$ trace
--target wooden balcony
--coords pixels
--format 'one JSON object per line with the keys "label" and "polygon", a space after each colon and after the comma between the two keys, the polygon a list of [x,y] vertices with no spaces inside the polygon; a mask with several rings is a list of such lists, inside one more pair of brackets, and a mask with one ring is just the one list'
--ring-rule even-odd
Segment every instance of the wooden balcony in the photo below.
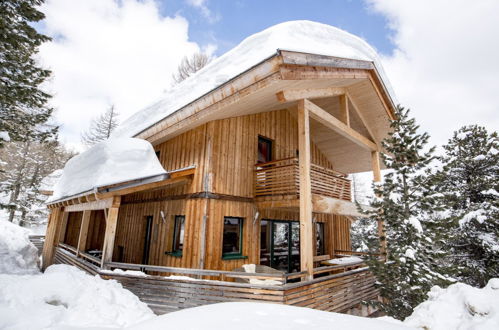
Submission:
{"label": "wooden balcony", "polygon": [[[288,158],[255,165],[255,197],[282,196],[293,196],[299,199],[299,165],[298,158]],[[311,189],[313,194],[324,196],[347,201],[351,201],[351,181],[347,179],[345,174],[311,163]]]}

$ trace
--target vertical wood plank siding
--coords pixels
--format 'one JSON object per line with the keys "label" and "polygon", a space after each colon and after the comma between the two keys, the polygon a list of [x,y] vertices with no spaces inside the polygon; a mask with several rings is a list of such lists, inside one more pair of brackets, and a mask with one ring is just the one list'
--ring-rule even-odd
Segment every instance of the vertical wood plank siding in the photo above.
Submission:
{"label": "vertical wood plank siding", "polygon": [[77,248],[79,234],[80,230],[83,213],[84,212],[69,212],[67,221],[66,232],[64,235],[63,243]]}
{"label": "vertical wood plank siding", "polygon": [[[275,159],[295,157],[298,147],[297,124],[295,117],[287,110],[268,112],[219,120],[207,123],[160,144],[155,146],[164,169],[172,170],[196,164],[196,171],[191,184],[123,196],[119,213],[113,259],[117,260],[122,250],[122,263],[141,263],[142,261],[147,216],[153,216],[152,234],[149,257],[149,264],[176,267],[198,268],[201,264],[205,269],[232,270],[246,263],[259,263],[260,219],[299,220],[299,212],[274,211],[266,210],[260,211],[259,217],[255,220],[256,208],[250,201],[253,196],[254,165],[257,159],[257,141],[259,135],[272,139]],[[248,259],[230,260],[222,260],[223,216],[244,217],[243,244],[243,254]],[[326,242],[326,252],[332,256],[335,249],[349,249],[349,230],[349,222],[344,217],[321,214],[314,214],[315,221],[325,222],[328,235]],[[171,256],[174,215],[186,215],[184,245],[182,256]],[[189,198],[189,194],[203,193],[204,192],[247,198],[248,202],[232,200]],[[333,166],[313,143],[311,143],[311,158],[314,163],[332,170]],[[101,244],[102,239],[99,235],[95,236],[95,232],[102,232],[102,228],[89,231],[95,245]],[[205,237],[202,238],[203,218],[206,218]]]}

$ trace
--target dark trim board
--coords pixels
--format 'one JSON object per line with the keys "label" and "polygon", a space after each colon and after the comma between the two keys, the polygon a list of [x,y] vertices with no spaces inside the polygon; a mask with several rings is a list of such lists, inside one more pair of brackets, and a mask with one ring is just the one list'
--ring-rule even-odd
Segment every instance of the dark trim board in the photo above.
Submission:
{"label": "dark trim board", "polygon": [[254,202],[254,198],[239,196],[220,194],[209,192],[198,192],[198,193],[178,195],[162,197],[146,199],[134,201],[129,201],[123,200],[121,205],[134,204],[146,203],[153,202],[157,202],[174,200],[191,199],[208,199],[223,200],[241,202],[252,203]]}

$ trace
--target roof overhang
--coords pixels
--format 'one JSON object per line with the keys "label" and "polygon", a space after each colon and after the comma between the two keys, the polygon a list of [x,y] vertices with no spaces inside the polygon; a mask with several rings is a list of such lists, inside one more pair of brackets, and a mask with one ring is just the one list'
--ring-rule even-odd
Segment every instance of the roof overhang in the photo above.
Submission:
{"label": "roof overhang", "polygon": [[[300,90],[342,88],[348,93],[350,99],[360,116],[354,116],[353,125],[365,130],[358,122],[360,117],[370,124],[368,130],[374,142],[378,143],[385,138],[389,130],[390,120],[395,119],[395,104],[376,67],[373,62],[280,50],[276,54],[207,93],[141,132],[136,137],[148,140],[154,145],[161,143],[205,123],[215,120],[283,109],[292,109],[296,107],[296,100],[286,102],[279,98],[279,93],[286,90]],[[358,146],[316,123],[312,123],[311,130],[312,139],[339,171],[350,173],[370,170],[371,156],[367,153],[362,153]],[[334,115],[337,110],[336,101],[330,97],[318,97],[309,99]],[[341,155],[356,155],[355,159],[341,157]]]}

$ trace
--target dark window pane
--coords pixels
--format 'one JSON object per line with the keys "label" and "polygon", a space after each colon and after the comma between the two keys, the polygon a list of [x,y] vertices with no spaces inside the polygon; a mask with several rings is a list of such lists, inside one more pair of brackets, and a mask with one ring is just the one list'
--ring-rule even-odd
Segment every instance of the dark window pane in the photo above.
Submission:
{"label": "dark window pane", "polygon": [[272,141],[268,139],[262,137],[258,137],[258,163],[263,163],[268,162],[272,160]]}
{"label": "dark window pane", "polygon": [[325,250],[324,231],[324,223],[321,223],[317,222],[316,225],[316,247],[317,255],[323,255],[325,254]]}
{"label": "dark window pane", "polygon": [[184,236],[185,216],[180,215],[175,216],[174,232],[173,243],[173,251],[183,251]]}
{"label": "dark window pane", "polygon": [[241,245],[242,223],[242,218],[226,217],[224,218],[223,241],[223,254],[241,254]]}

